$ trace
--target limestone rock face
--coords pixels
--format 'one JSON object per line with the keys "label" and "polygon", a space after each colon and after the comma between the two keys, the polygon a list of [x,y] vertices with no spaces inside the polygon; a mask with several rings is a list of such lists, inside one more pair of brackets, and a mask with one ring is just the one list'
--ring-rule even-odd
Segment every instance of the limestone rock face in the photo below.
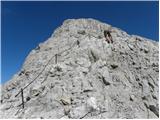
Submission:
{"label": "limestone rock face", "polygon": [[[0,114],[1,118],[60,118],[64,119],[69,118],[128,118],[159,118],[159,88],[158,82],[159,78],[159,65],[158,61],[159,49],[158,42],[153,41],[136,35],[129,35],[120,29],[113,27],[112,26],[93,19],[70,19],[65,21],[60,27],[56,29],[50,38],[36,48],[32,50],[26,59],[21,70],[16,74],[13,77],[10,81],[1,86],[1,107],[0,105],[1,112]],[[113,40],[113,44],[106,43],[103,31],[110,29]],[[21,87],[23,91],[24,109],[22,102]]]}

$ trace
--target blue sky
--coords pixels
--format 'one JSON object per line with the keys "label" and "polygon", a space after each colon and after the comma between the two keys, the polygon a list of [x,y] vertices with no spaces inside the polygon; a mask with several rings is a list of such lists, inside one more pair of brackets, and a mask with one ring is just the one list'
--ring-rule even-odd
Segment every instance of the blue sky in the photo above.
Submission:
{"label": "blue sky", "polygon": [[2,79],[1,83],[5,83],[8,80],[18,71],[19,71],[25,59],[31,50],[36,47],[39,43],[44,41],[51,36],[55,28],[61,25],[65,19],[74,18],[94,18],[112,25],[113,26],[118,27],[130,34],[135,34],[149,38],[158,41],[159,36],[158,35],[159,31],[158,30],[159,23],[158,22],[158,2],[154,1],[150,2],[149,1],[143,2],[138,2],[134,1],[134,2],[129,1],[121,2],[117,2],[113,1],[109,2],[55,2],[31,2],[2,2],[1,11],[1,35],[2,55],[1,53],[2,59]]}

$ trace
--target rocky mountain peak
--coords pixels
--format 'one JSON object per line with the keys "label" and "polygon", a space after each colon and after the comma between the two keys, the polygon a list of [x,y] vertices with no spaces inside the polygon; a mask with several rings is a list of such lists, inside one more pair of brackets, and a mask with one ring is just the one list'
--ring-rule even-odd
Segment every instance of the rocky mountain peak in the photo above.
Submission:
{"label": "rocky mountain peak", "polygon": [[[34,49],[30,53],[25,60],[21,70],[13,76],[13,78],[1,87],[1,114],[2,118],[78,118],[80,119],[85,118],[155,118],[159,117],[158,88],[158,76],[159,72],[158,55],[158,43],[148,39],[139,36],[126,34],[126,32],[120,29],[93,19],[71,19],[64,21],[62,25],[54,31],[50,38],[43,43],[41,43]],[[114,43],[108,43],[104,35],[104,30],[109,30]]]}

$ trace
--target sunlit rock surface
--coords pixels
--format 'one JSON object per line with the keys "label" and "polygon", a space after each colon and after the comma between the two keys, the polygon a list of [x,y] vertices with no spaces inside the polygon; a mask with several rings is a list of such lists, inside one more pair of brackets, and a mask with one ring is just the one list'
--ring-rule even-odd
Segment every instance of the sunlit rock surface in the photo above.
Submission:
{"label": "sunlit rock surface", "polygon": [[[70,19],[65,21],[60,27],[56,29],[50,38],[32,50],[24,62],[22,69],[18,73],[13,76],[13,78],[1,87],[1,107],[0,105],[1,112],[0,114],[1,118],[74,118],[76,119],[85,118],[158,118],[159,114],[159,90],[158,92],[159,87],[158,83],[159,79],[159,65],[158,61],[159,47],[157,42],[135,35],[129,35],[120,29],[93,19]],[[110,30],[113,40],[113,44],[108,44],[105,40],[104,33],[103,35],[104,30]],[[22,101],[21,92],[17,95],[21,89],[23,89],[24,103],[24,108],[22,108]]]}

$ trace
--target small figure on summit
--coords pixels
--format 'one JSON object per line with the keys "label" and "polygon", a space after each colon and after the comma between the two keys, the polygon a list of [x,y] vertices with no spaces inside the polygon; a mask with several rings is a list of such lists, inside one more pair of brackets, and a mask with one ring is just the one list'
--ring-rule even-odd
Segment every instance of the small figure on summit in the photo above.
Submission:
{"label": "small figure on summit", "polygon": [[104,30],[104,35],[105,37],[107,42],[109,43],[113,43],[113,41],[112,37],[110,33],[110,31],[106,30]]}

